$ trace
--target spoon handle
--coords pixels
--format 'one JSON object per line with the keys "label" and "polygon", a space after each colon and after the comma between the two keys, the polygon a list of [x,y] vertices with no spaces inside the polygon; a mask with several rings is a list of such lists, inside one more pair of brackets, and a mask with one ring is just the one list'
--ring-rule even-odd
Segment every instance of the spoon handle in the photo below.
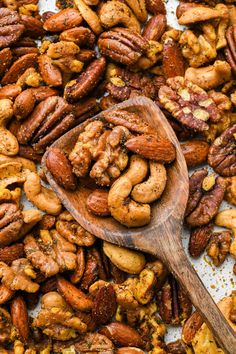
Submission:
{"label": "spoon handle", "polygon": [[[194,305],[212,331],[217,341],[226,354],[236,354],[236,336],[233,330],[229,325],[220,311],[189,261],[184,251],[180,240],[175,240],[171,237],[172,242],[168,242],[168,236],[162,246],[162,260],[166,263],[170,270],[186,292]],[[157,254],[160,259],[160,249],[156,252],[152,248],[151,254]]]}

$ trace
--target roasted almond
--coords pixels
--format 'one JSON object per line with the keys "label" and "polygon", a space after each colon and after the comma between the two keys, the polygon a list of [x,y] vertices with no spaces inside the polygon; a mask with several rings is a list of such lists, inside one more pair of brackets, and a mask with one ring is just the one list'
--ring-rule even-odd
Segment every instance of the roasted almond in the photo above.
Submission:
{"label": "roasted almond", "polygon": [[209,225],[199,227],[192,230],[191,233],[189,243],[189,252],[192,257],[199,257],[201,254],[205,249],[209,241],[212,234],[212,224],[207,224]]}
{"label": "roasted almond", "polygon": [[168,38],[164,43],[163,50],[163,67],[164,75],[166,79],[171,78],[177,76],[184,76],[185,72],[184,59],[181,50],[178,45],[172,38]]}
{"label": "roasted almond", "polygon": [[118,322],[114,322],[102,328],[99,332],[100,333],[104,335],[112,341],[115,345],[122,346],[128,346],[141,347],[141,349],[144,345],[144,342],[140,335],[136,330],[129,326]]}
{"label": "roasted almond", "polygon": [[53,64],[51,58],[45,54],[43,54],[38,58],[39,68],[40,73],[45,83],[50,86],[61,86],[62,84],[62,75],[58,67]]}
{"label": "roasted almond", "polygon": [[43,37],[45,33],[45,31],[43,28],[43,23],[38,19],[32,16],[22,15],[21,16],[21,22],[25,27],[25,35],[34,38],[38,38],[36,39]]}
{"label": "roasted almond", "polygon": [[15,327],[17,331],[17,335],[22,342],[26,342],[29,336],[30,331],[29,326],[28,316],[27,307],[25,302],[21,296],[17,296],[12,300],[11,307],[11,312],[12,322]]}
{"label": "roasted almond", "polygon": [[72,284],[61,277],[58,278],[57,287],[59,292],[71,306],[73,308],[76,310],[83,311],[87,311],[92,309],[93,307],[93,301],[83,292]]}
{"label": "roasted almond", "polygon": [[23,258],[24,254],[24,245],[21,243],[6,247],[0,249],[0,260],[1,262],[5,262],[6,264],[10,264],[15,260],[19,258]]}
{"label": "roasted almond", "polygon": [[83,20],[78,10],[72,8],[68,8],[68,9],[61,10],[61,11],[49,17],[44,23],[43,27],[46,31],[55,32],[59,32],[78,26],[82,21]]}
{"label": "roasted almond", "polygon": [[10,48],[4,48],[4,49],[0,51],[0,77],[2,77],[8,68],[9,68],[12,61],[12,52]]}
{"label": "roasted almond", "polygon": [[83,247],[79,247],[77,251],[77,264],[76,268],[70,278],[71,282],[75,284],[77,284],[81,279],[84,273],[85,269],[85,251]]}
{"label": "roasted almond", "polygon": [[111,214],[110,213],[108,205],[108,191],[104,190],[102,190],[96,189],[98,190],[94,190],[88,197],[86,203],[87,209],[93,214],[99,216],[108,216]]}
{"label": "roasted almond", "polygon": [[128,140],[125,145],[127,149],[148,159],[153,160],[158,162],[169,163],[175,159],[176,155],[175,147],[171,142],[166,139],[159,139],[153,135],[141,135],[135,137]]}
{"label": "roasted almond", "polygon": [[200,315],[200,314],[195,311],[188,319],[184,324],[182,331],[182,338],[185,343],[190,345],[198,330],[199,330],[203,323],[203,321]]}
{"label": "roasted almond", "polygon": [[118,348],[116,352],[116,354],[144,354],[146,353],[142,350],[138,348],[134,347],[124,347],[122,348]]}
{"label": "roasted almond", "polygon": [[69,161],[66,156],[60,149],[56,148],[53,148],[49,150],[47,157],[46,164],[48,169],[55,179],[58,184],[67,190],[75,190],[77,186],[77,183],[76,178],[72,171],[72,167]]}
{"label": "roasted almond", "polygon": [[158,41],[161,37],[165,31],[167,23],[167,21],[166,16],[162,14],[159,14],[155,16],[152,16],[145,26],[143,32],[143,37],[148,40]]}
{"label": "roasted almond", "polygon": [[13,291],[7,288],[5,285],[1,284],[0,287],[0,305],[2,305],[6,303],[8,301],[14,296],[15,292],[16,291]]}
{"label": "roasted almond", "polygon": [[208,154],[209,149],[209,145],[205,142],[200,140],[191,140],[181,144],[181,148],[185,158],[187,166],[190,167],[195,167],[205,162],[206,162]]}
{"label": "roasted almond", "polygon": [[162,0],[145,0],[146,5],[148,12],[149,12],[156,15],[157,14],[166,14],[165,2]]}
{"label": "roasted almond", "polygon": [[106,286],[102,286],[97,292],[94,301],[94,306],[92,310],[92,313],[93,317],[98,324],[105,324],[111,321],[111,320],[115,313],[117,308],[116,295],[115,291],[112,285],[110,284]]}
{"label": "roasted almond", "polygon": [[14,100],[21,92],[22,91],[20,86],[16,84],[10,84],[0,88],[0,99],[8,98],[9,99]]}

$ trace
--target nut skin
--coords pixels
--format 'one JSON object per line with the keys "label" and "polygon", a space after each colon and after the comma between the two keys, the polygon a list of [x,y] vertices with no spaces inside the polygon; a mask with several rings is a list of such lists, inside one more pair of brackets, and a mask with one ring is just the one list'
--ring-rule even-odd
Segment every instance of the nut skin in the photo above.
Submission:
{"label": "nut skin", "polygon": [[74,272],[71,276],[70,279],[73,284],[78,284],[81,279],[84,273],[85,269],[85,251],[83,247],[79,247],[77,251],[77,266]]}
{"label": "nut skin", "polygon": [[16,241],[20,238],[20,230],[23,224],[23,220],[22,215],[17,205],[10,203],[4,203],[0,205],[0,213],[1,217],[0,222],[0,247],[3,247],[7,246]]}
{"label": "nut skin", "polygon": [[23,145],[19,145],[19,151],[18,153],[20,157],[26,158],[33,161],[38,162],[40,162],[42,157],[42,156],[36,153],[31,146]]}
{"label": "nut skin", "polygon": [[105,324],[111,321],[115,313],[117,308],[116,295],[112,285],[110,283],[109,285],[101,287],[96,294],[94,300],[94,306],[92,310],[92,315],[95,320],[99,325],[101,324]]}
{"label": "nut skin", "polygon": [[168,163],[172,162],[176,156],[175,148],[171,142],[167,140],[162,139],[158,139],[158,138],[152,135],[142,135],[129,139],[125,144],[126,148],[134,153],[138,154],[148,159],[153,160],[157,162]]}
{"label": "nut skin", "polygon": [[101,57],[102,58],[97,59],[91,63],[83,73],[75,80],[70,81],[65,87],[64,94],[66,99],[70,102],[74,102],[84,97],[85,96],[94,89],[103,76],[105,70],[106,62],[105,58]]}
{"label": "nut skin", "polygon": [[46,54],[42,54],[44,55],[39,56],[38,60],[39,66],[39,70],[44,82],[48,85],[51,86],[55,87],[63,85],[62,84],[62,75],[58,67],[57,67],[52,63],[52,59],[47,56]]}
{"label": "nut skin", "polygon": [[0,99],[8,98],[9,99],[14,100],[21,92],[21,87],[19,85],[15,84],[11,84],[0,88]]}
{"label": "nut skin", "polygon": [[57,148],[51,148],[47,154],[46,165],[48,169],[55,179],[58,184],[67,190],[71,190],[72,191],[76,190],[77,186],[76,176],[73,174],[72,167],[69,160],[63,152],[63,151]]}
{"label": "nut skin", "polygon": [[91,48],[94,46],[95,42],[95,36],[92,31],[88,28],[81,26],[79,27],[75,27],[71,29],[66,30],[61,33],[59,38],[63,41],[71,41],[75,43],[80,47],[86,47]]}
{"label": "nut skin", "polygon": [[143,348],[144,344],[144,343],[140,335],[136,330],[129,326],[118,322],[114,322],[102,328],[99,332],[107,337],[111,340],[112,340],[115,345],[122,346],[131,346]]}
{"label": "nut skin", "polygon": [[191,256],[196,258],[200,256],[201,254],[205,249],[211,237],[212,231],[212,223],[208,225],[199,227],[191,231],[191,233],[189,243],[189,252]]}
{"label": "nut skin", "polygon": [[143,31],[143,37],[148,40],[158,41],[166,30],[167,22],[166,16],[162,14],[157,14],[159,15],[152,16],[148,22],[146,24]]}
{"label": "nut skin", "polygon": [[16,292],[9,289],[9,288],[2,284],[0,286],[0,305],[2,305],[9,301],[14,295],[15,293]]}
{"label": "nut skin", "polygon": [[178,44],[172,39],[170,38],[165,41],[163,48],[163,67],[164,75],[167,79],[170,78],[177,76],[184,76],[185,70],[184,63],[184,59],[182,55],[181,50],[178,46]]}
{"label": "nut skin", "polygon": [[22,243],[18,243],[11,246],[5,247],[0,249],[0,261],[3,262],[4,262],[9,265],[15,260],[19,258],[23,258],[24,256],[24,246]]}
{"label": "nut skin", "polygon": [[129,65],[135,64],[147,48],[148,44],[145,38],[138,34],[130,30],[117,27],[107,32],[103,32],[100,36],[98,41],[98,45],[101,52],[104,56],[106,56],[116,62],[124,64]]}
{"label": "nut skin", "polygon": [[116,352],[116,354],[143,354],[146,353],[142,350],[138,348],[132,347],[124,347],[122,348],[118,348]]}
{"label": "nut skin", "polygon": [[197,332],[201,327],[203,323],[203,320],[199,314],[195,311],[187,320],[184,324],[182,331],[182,338],[185,343],[189,345],[190,345],[193,339]]}
{"label": "nut skin", "polygon": [[22,297],[18,296],[13,299],[13,300],[11,304],[11,312],[12,320],[13,324],[16,328],[19,338],[23,343],[26,342],[29,336],[30,332],[28,318],[28,314],[26,304]]}
{"label": "nut skin", "polygon": [[30,36],[32,38],[37,38],[35,39],[41,38],[45,35],[45,31],[43,28],[43,23],[38,19],[32,16],[22,15],[21,16],[21,22],[25,27],[25,34],[26,36]]}
{"label": "nut skin", "polygon": [[44,23],[43,27],[46,31],[53,32],[59,32],[78,26],[82,21],[83,20],[78,10],[69,8],[61,11],[49,17]]}
{"label": "nut skin", "polygon": [[0,51],[0,77],[2,77],[8,68],[9,68],[12,61],[12,52],[10,48],[5,48]]}
{"label": "nut skin", "polygon": [[181,148],[185,158],[187,166],[190,167],[195,167],[207,161],[207,159],[209,148],[209,144],[203,141],[199,140],[191,140],[181,144]]}
{"label": "nut skin", "polygon": [[108,192],[105,190],[97,190],[99,189],[95,190],[88,196],[86,203],[87,209],[93,214],[99,216],[109,216],[110,214],[109,208],[108,205]]}
{"label": "nut skin", "polygon": [[9,46],[16,42],[22,34],[24,30],[24,25],[20,23],[20,19],[19,15],[15,11],[5,8],[1,7],[3,8],[0,8],[0,48],[4,48]]}
{"label": "nut skin", "polygon": [[182,341],[180,340],[176,340],[178,341],[172,342],[167,344],[167,347],[168,353],[173,354],[185,354],[186,352],[186,347]]}
{"label": "nut skin", "polygon": [[203,180],[207,175],[208,174],[206,169],[200,169],[202,170],[195,171],[191,176],[189,180],[189,196],[186,208],[185,215],[187,216],[195,209],[201,198],[203,194],[202,188],[201,188]]}
{"label": "nut skin", "polygon": [[166,10],[164,1],[162,0],[145,0],[146,5],[148,12],[149,12],[156,15],[157,14],[166,14]]}

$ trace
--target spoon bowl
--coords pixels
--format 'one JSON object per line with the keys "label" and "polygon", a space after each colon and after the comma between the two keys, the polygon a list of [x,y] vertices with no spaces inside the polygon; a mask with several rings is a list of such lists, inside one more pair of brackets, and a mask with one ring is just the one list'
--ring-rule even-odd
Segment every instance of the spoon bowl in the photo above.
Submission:
{"label": "spoon bowl", "polygon": [[[86,200],[92,189],[88,183],[81,183],[75,192],[67,191],[58,185],[46,166],[47,155],[51,148],[56,147],[67,153],[71,151],[79,135],[88,123],[88,120],[74,128],[60,138],[48,149],[43,158],[42,165],[49,183],[58,196],[65,207],[84,228],[96,236],[109,242],[150,253],[156,256],[166,264],[189,296],[192,302],[208,324],[225,353],[235,354],[236,342],[236,336],[225,320],[191,265],[183,248],[181,240],[181,232],[188,195],[189,182],[186,164],[178,139],[162,112],[153,101],[144,97],[137,97],[119,104],[108,110],[121,109],[137,113],[156,130],[160,137],[167,138],[173,143],[176,149],[176,160],[167,167],[167,184],[161,199],[152,204],[152,215],[151,222],[143,227],[129,229],[123,226],[111,217],[98,217],[90,213],[86,207]],[[103,112],[101,112],[89,121],[103,117]]]}

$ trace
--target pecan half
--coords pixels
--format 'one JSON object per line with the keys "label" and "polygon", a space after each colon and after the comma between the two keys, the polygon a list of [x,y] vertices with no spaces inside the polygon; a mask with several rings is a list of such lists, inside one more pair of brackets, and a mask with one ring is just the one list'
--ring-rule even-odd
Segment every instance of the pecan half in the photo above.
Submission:
{"label": "pecan half", "polygon": [[0,8],[0,48],[8,47],[10,45],[16,42],[24,31],[24,25],[20,23],[20,19],[19,15],[15,11],[5,8]]}
{"label": "pecan half", "polygon": [[4,203],[0,205],[0,247],[8,246],[10,244],[14,242],[20,238],[20,230],[23,224],[23,219],[22,214],[19,208],[16,204],[8,203]]}
{"label": "pecan half", "polygon": [[211,167],[218,173],[223,176],[228,177],[236,175],[236,124],[235,124],[227,129],[214,141],[209,150],[208,158],[208,162]]}
{"label": "pecan half", "polygon": [[226,34],[227,44],[228,44],[226,48],[225,49],[225,54],[226,58],[230,65],[232,70],[236,75],[236,51],[235,47],[236,41],[236,25],[235,25],[228,27]]}
{"label": "pecan half", "polygon": [[146,40],[139,34],[128,29],[121,28],[117,27],[107,32],[103,32],[100,36],[98,41],[98,45],[100,50],[103,55],[108,57],[114,61],[124,64],[129,65],[136,63],[144,51],[148,48],[148,44]]}
{"label": "pecan half", "polygon": [[104,57],[97,59],[91,63],[83,73],[76,79],[71,81],[65,86],[65,90],[64,91],[65,97],[68,101],[73,102],[82,98],[85,96],[94,89],[100,80],[101,80],[105,70],[106,61]]}
{"label": "pecan half", "polygon": [[202,183],[204,179],[207,175],[208,173],[206,169],[200,169],[202,170],[195,171],[191,176],[189,182],[189,195],[188,202],[186,208],[185,215],[187,216],[195,209],[201,198],[203,194],[202,187]]}
{"label": "pecan half", "polygon": [[86,47],[91,48],[94,46],[95,42],[95,36],[92,31],[88,28],[80,26],[81,27],[76,27],[63,31],[60,35],[60,40],[65,41],[70,41],[74,42],[80,47]]}
{"label": "pecan half", "polygon": [[182,77],[175,77],[167,80],[167,86],[162,86],[159,91],[159,98],[161,103],[167,111],[168,111],[179,121],[185,126],[196,131],[203,131],[208,129],[208,125],[206,122],[208,119],[216,123],[220,118],[220,113],[215,103],[203,89],[187,80]]}
{"label": "pecan half", "polygon": [[221,231],[223,232],[213,233],[212,235],[209,244],[207,248],[207,252],[208,256],[212,258],[214,266],[219,266],[223,263],[230,251],[231,239],[231,232],[229,231]]}
{"label": "pecan half", "polygon": [[199,257],[203,251],[204,251],[211,237],[212,233],[212,224],[207,224],[209,225],[199,227],[191,231],[189,243],[189,252],[192,257]]}
{"label": "pecan half", "polygon": [[18,243],[11,246],[5,247],[0,249],[0,261],[4,262],[9,265],[10,264],[15,260],[24,256],[24,247],[22,243]]}

